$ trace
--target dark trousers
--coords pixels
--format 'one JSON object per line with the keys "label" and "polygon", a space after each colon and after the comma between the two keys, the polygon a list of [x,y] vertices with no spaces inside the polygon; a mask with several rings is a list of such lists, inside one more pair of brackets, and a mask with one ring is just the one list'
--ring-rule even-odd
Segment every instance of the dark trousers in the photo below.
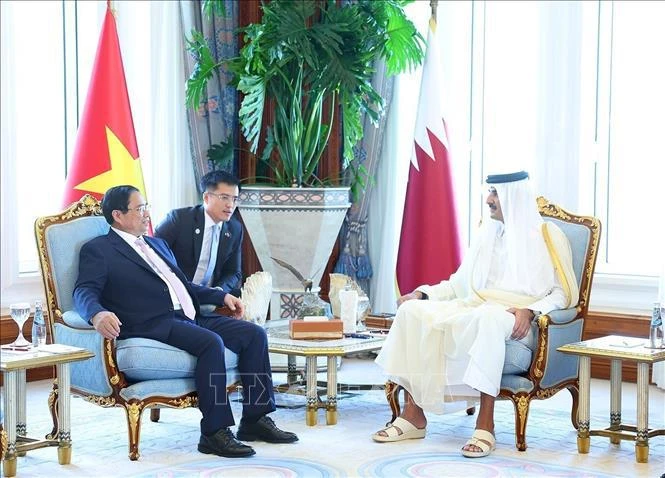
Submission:
{"label": "dark trousers", "polygon": [[226,391],[226,367],[224,355],[225,347],[238,355],[238,364],[243,390],[243,417],[262,416],[275,410],[273,387],[267,344],[267,337],[264,329],[252,323],[227,317],[211,315],[197,318],[196,322],[182,318],[175,319],[169,336],[165,342],[188,352],[196,357],[195,382],[199,398],[199,408],[203,416],[201,422],[201,432],[208,435],[214,433],[221,428],[235,424]]}

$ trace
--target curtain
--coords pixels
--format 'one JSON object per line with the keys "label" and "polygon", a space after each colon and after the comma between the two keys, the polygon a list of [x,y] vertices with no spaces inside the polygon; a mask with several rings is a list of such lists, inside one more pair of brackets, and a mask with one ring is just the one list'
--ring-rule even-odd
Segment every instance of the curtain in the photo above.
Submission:
{"label": "curtain", "polygon": [[[238,101],[236,88],[228,84],[233,76],[222,66],[219,76],[215,74],[207,86],[207,97],[197,110],[187,109],[187,120],[189,132],[190,154],[197,184],[202,175],[213,169],[207,158],[207,152],[211,145],[227,140],[233,144],[237,144],[236,134],[238,122]],[[197,0],[191,1],[181,0],[180,5],[181,29],[189,39],[192,29],[202,31],[216,60],[237,56],[239,50],[236,30],[239,24],[239,2],[231,0],[224,0],[226,16],[213,15],[209,19],[202,14],[201,1]],[[194,64],[194,60],[182,44],[185,64],[183,84],[191,74]],[[232,164],[216,165],[217,169],[224,169],[238,175],[237,160]]]}
{"label": "curtain", "polygon": [[194,172],[192,167],[186,118],[183,112],[185,102],[183,72],[185,67],[183,55],[184,40],[181,28],[179,7],[176,2],[152,2],[150,6],[151,10],[151,48],[150,75],[152,82],[149,92],[151,109],[149,117],[150,134],[144,136],[145,143],[140,146],[147,192],[152,208],[153,224],[157,224],[173,208],[188,206],[197,203],[199,199]]}
{"label": "curtain", "polygon": [[376,186],[372,191],[369,204],[368,239],[376,274],[370,279],[369,290],[373,312],[396,312],[396,301],[395,272],[406,189],[410,156],[412,144],[412,134],[404,134],[406,124],[415,124],[415,109],[413,105],[417,104],[418,88],[414,86],[409,74],[396,77],[394,87],[394,95],[391,110],[386,119],[382,159],[376,171]]}
{"label": "curtain", "polygon": [[370,208],[370,200],[374,186],[374,178],[383,153],[383,139],[386,128],[386,119],[390,111],[393,94],[394,77],[387,77],[385,69],[385,63],[382,61],[377,63],[372,85],[385,101],[385,112],[376,128],[366,115],[363,121],[363,138],[354,148],[354,166],[364,165],[370,178],[365,189],[353,203],[347,214],[342,230],[341,254],[333,271],[345,274],[353,278],[366,292],[370,292],[369,281],[373,274],[369,253],[368,242],[367,225]]}

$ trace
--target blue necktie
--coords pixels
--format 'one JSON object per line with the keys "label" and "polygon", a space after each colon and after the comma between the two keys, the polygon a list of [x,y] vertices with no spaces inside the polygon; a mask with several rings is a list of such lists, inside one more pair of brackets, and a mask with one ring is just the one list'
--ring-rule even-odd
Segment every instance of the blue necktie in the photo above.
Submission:
{"label": "blue necktie", "polygon": [[220,225],[215,223],[212,227],[211,235],[212,233],[211,243],[208,266],[204,276],[201,282],[201,285],[208,286],[212,276],[216,263],[217,257],[217,253],[219,242],[219,231]]}

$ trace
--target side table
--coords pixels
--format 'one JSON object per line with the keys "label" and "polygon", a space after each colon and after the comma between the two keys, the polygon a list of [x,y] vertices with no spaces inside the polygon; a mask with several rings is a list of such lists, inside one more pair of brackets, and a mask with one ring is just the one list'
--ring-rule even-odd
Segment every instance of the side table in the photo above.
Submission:
{"label": "side table", "polygon": [[[58,460],[61,465],[69,464],[71,459],[70,412],[70,384],[69,363],[88,359],[95,355],[86,349],[58,344],[43,345],[36,350],[18,352],[2,348],[0,352],[0,370],[3,375],[5,388],[4,401],[4,430],[7,436],[6,451],[3,458],[3,473],[6,478],[16,476],[17,464],[17,456],[23,456],[27,451],[50,446],[58,446]],[[55,365],[59,389],[58,406],[58,434],[50,439],[40,440],[27,437],[26,414],[26,369]]]}
{"label": "side table", "polygon": [[[652,349],[645,347],[647,339],[612,335],[558,347],[558,351],[579,356],[580,405],[578,413],[579,423],[577,443],[579,453],[589,453],[590,436],[604,436],[609,438],[611,443],[618,444],[622,440],[635,441],[636,462],[641,463],[648,462],[649,449],[648,438],[665,434],[665,429],[649,429],[648,424],[649,365],[665,360],[665,349]],[[604,429],[590,430],[590,363],[592,357],[611,359],[610,378],[610,426]],[[637,362],[637,426],[622,424],[621,413],[622,360]]]}

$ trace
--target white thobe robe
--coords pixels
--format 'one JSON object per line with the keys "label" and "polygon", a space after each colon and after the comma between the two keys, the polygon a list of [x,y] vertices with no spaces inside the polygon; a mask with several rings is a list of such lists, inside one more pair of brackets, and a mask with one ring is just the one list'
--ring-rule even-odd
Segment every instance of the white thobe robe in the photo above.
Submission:
{"label": "white thobe robe", "polygon": [[[510,340],[516,317],[506,310],[511,307],[526,308],[543,313],[573,305],[570,300],[576,301],[579,293],[572,266],[570,246],[564,234],[553,224],[545,223],[558,260],[553,261],[554,279],[550,287],[539,297],[532,297],[512,291],[497,289],[502,282],[505,269],[505,251],[502,236],[469,251],[458,271],[448,280],[434,286],[421,286],[416,289],[429,295],[429,300],[409,300],[400,306],[388,336],[376,361],[392,381],[407,389],[417,404],[426,411],[444,413],[444,403],[478,397],[479,391],[494,396],[498,395],[505,354],[505,342]],[[474,288],[474,277],[483,268],[483,288]],[[521,341],[532,347],[536,333],[533,326],[528,335]],[[489,260],[489,264],[483,264],[478,260]]]}

